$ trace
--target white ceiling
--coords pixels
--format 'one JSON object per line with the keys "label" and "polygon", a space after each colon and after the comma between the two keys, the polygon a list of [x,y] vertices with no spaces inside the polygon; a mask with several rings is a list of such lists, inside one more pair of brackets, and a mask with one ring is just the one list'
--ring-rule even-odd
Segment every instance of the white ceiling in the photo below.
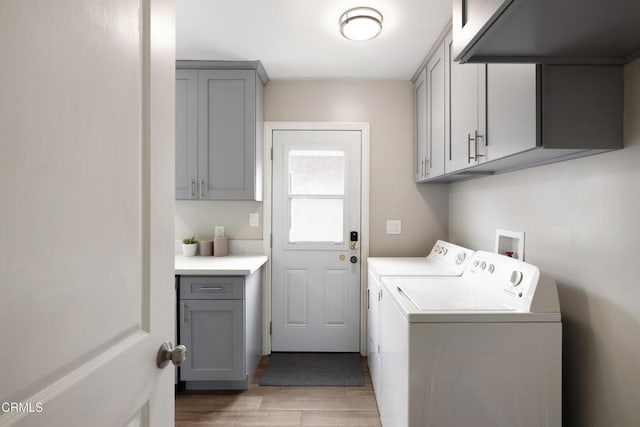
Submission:
{"label": "white ceiling", "polygon": [[[302,79],[307,78],[328,79],[339,78],[382,79],[410,79],[451,16],[451,0],[182,0],[177,0],[177,22],[176,26],[177,60],[261,60],[271,79]],[[340,35],[338,21],[343,11],[354,6],[369,6],[378,9],[384,17],[382,34],[375,39],[361,42],[348,41]]]}

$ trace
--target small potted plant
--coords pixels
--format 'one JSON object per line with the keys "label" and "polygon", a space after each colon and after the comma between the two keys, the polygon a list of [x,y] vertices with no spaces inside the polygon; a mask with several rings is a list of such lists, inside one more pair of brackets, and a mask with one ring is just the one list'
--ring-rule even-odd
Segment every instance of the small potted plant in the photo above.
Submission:
{"label": "small potted plant", "polygon": [[197,241],[194,234],[189,237],[187,237],[182,240],[182,248],[184,256],[195,256],[197,248]]}

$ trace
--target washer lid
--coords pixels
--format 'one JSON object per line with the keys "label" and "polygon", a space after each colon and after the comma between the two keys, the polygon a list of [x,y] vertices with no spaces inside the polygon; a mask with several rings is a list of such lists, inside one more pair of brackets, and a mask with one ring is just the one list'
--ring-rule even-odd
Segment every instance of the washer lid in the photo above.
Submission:
{"label": "washer lid", "polygon": [[436,281],[427,281],[420,278],[408,278],[392,278],[398,292],[402,294],[420,311],[451,312],[514,312],[518,309],[506,304],[493,294],[477,286],[473,286],[468,282],[455,278],[442,278]]}

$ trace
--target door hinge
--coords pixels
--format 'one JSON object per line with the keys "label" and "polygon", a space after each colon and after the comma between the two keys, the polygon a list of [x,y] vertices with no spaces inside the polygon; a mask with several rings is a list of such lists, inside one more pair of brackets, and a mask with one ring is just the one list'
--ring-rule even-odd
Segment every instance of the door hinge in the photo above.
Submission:
{"label": "door hinge", "polygon": [[273,246],[273,236],[271,233],[270,238],[270,248],[274,247]]}
{"label": "door hinge", "polygon": [[270,150],[270,160],[273,160],[273,147],[271,147]]}
{"label": "door hinge", "polygon": [[269,335],[272,335],[272,321],[270,321],[269,324]]}
{"label": "door hinge", "polygon": [[381,348],[379,344],[377,349],[378,355],[381,351]]}
{"label": "door hinge", "polygon": [[381,301],[382,295],[382,291],[381,289],[378,293],[378,301]]}

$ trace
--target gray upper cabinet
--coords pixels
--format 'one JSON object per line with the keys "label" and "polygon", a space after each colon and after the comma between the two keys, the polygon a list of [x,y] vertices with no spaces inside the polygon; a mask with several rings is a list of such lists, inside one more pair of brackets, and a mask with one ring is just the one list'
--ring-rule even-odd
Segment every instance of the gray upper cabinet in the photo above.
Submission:
{"label": "gray upper cabinet", "polygon": [[445,173],[445,143],[447,134],[446,93],[446,80],[447,66],[445,56],[445,45],[443,42],[428,62],[426,67],[427,75],[428,92],[427,117],[427,145],[428,149],[427,158],[427,164],[428,176],[434,177]]}
{"label": "gray upper cabinet", "polygon": [[197,127],[198,91],[197,70],[176,70],[176,144],[175,159],[176,163],[175,174],[176,199],[186,200],[187,199],[198,199],[198,138]]}
{"label": "gray upper cabinet", "polygon": [[[427,168],[418,160],[417,182],[445,182],[484,176],[623,148],[623,70],[621,65],[541,64],[460,64],[454,60],[452,36],[450,32],[441,36],[441,40],[431,52],[415,81],[417,89],[423,79],[427,87],[426,94],[416,90],[415,96],[425,97],[426,105],[420,109],[421,102],[416,98],[416,159],[426,160]],[[444,43],[444,67],[440,69],[442,47],[440,43]],[[443,160],[444,170],[430,167]],[[444,94],[441,89],[441,70],[444,70]],[[444,124],[440,110],[444,96]],[[426,113],[426,120],[423,124],[419,119]]]}
{"label": "gray upper cabinet", "polygon": [[427,149],[427,87],[426,68],[423,68],[414,83],[414,102],[415,126],[414,130],[415,150],[415,172],[416,182],[420,182],[428,177],[426,168],[428,147]]}
{"label": "gray upper cabinet", "polygon": [[[226,200],[262,200],[262,157],[263,115],[262,110],[263,88],[268,79],[259,62],[193,61],[177,61],[176,100],[176,199]],[[194,161],[194,134],[197,148]],[[195,108],[192,92],[195,83]]]}
{"label": "gray upper cabinet", "polygon": [[446,116],[446,83],[447,67],[445,57],[445,45],[443,41],[438,46],[423,69],[419,73],[414,83],[415,122],[416,168],[416,182],[421,182],[442,175],[445,170],[445,140],[447,136]]}
{"label": "gray upper cabinet", "polygon": [[449,67],[448,90],[448,103],[447,110],[450,115],[448,132],[449,136],[445,150],[445,173],[452,173],[475,165],[487,159],[484,148],[487,142],[486,133],[486,66],[474,64],[461,64],[454,61],[452,54],[452,42],[451,33],[445,38],[446,54],[446,61]]}
{"label": "gray upper cabinet", "polygon": [[462,62],[497,63],[587,64],[623,64],[629,62],[640,55],[640,26],[637,21],[640,14],[640,0],[561,0],[453,0],[453,31],[455,59]]}

